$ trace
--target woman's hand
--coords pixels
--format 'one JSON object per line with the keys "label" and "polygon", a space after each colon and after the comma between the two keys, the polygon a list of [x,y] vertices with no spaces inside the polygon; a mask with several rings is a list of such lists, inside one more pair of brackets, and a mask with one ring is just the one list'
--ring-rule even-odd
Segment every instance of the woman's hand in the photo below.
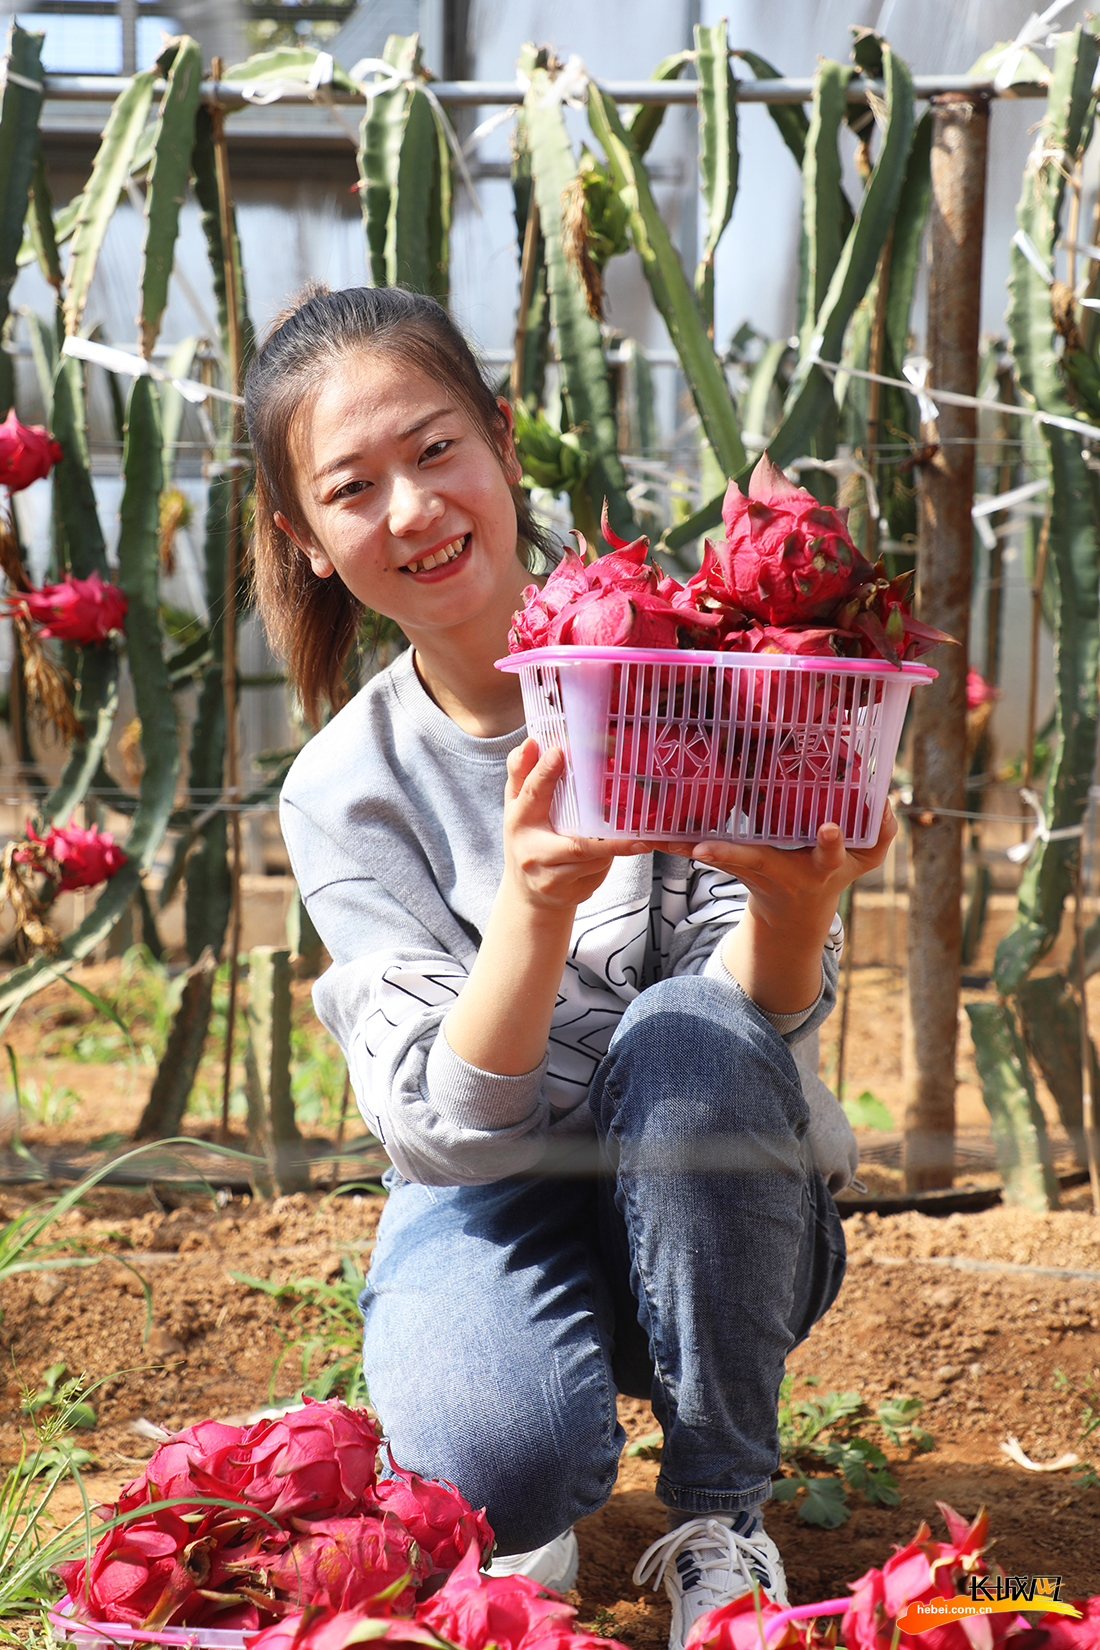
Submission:
{"label": "woman's hand", "polygon": [[504,846],[506,873],[514,893],[529,904],[544,911],[572,909],[599,889],[617,853],[647,851],[648,844],[628,844],[556,834],[550,822],[550,809],[556,786],[565,767],[561,751],[552,748],[540,757],[537,742],[531,737],[509,755],[504,805]]}
{"label": "woman's hand", "polygon": [[860,876],[882,864],[899,827],[887,803],[876,842],[866,849],[848,849],[839,826],[830,822],[820,826],[814,846],[794,850],[710,840],[691,847],[691,857],[737,876],[750,890],[759,912],[774,921],[804,921],[808,904],[819,904],[834,915],[841,893]]}
{"label": "woman's hand", "polygon": [[887,805],[876,842],[866,849],[847,849],[840,828],[831,822],[821,826],[814,846],[794,850],[710,840],[685,848],[684,843],[647,844],[689,856],[738,878],[750,891],[744,920],[724,939],[722,956],[727,967],[758,1006],[775,1013],[797,1013],[813,1004],[820,988],[822,951],[843,890],[861,875],[882,863],[899,828],[891,810]]}

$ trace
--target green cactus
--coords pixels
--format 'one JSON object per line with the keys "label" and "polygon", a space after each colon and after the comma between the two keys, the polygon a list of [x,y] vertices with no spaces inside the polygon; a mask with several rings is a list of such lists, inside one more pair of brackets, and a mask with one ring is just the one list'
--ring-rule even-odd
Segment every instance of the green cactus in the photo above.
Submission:
{"label": "green cactus", "polygon": [[[1043,806],[1051,829],[1075,826],[1083,814],[1096,749],[1098,670],[1100,663],[1100,563],[1097,539],[1100,504],[1097,479],[1082,457],[1080,436],[1044,424],[1041,437],[1048,456],[1050,481],[1049,567],[1056,604],[1056,704],[1054,746]],[[1100,52],[1093,24],[1070,31],[1059,43],[1042,131],[1026,170],[1017,219],[1041,257],[1051,264],[1060,234],[1067,173],[1088,144],[1096,114],[1092,89]],[[1010,994],[1053,945],[1060,926],[1065,899],[1073,884],[1078,848],[1072,838],[1037,843],[1021,881],[1015,925],[997,949],[994,971],[998,989]],[[1048,413],[1075,416],[1059,369],[1050,289],[1017,245],[1013,245],[1010,281],[1009,327],[1021,393],[1026,400]]]}

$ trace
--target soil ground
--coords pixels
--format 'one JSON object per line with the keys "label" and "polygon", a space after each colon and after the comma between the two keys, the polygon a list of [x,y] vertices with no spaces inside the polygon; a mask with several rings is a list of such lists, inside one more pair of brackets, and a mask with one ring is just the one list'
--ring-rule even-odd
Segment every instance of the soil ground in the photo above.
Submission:
{"label": "soil ground", "polygon": [[[984,1503],[990,1513],[994,1560],[1010,1575],[1061,1574],[1064,1598],[1100,1593],[1100,1488],[1082,1488],[1069,1470],[1032,1473],[1008,1458],[1000,1447],[1010,1435],[1039,1464],[1078,1449],[1091,1407],[1100,1410],[1100,1228],[1085,1187],[1067,1191],[1057,1212],[1037,1214],[1008,1206],[955,1215],[849,1213],[849,1274],[836,1305],[789,1360],[797,1397],[856,1389],[872,1411],[885,1397],[918,1396],[935,1448],[924,1454],[886,1446],[900,1496],[897,1507],[873,1506],[852,1494],[850,1520],[831,1532],[802,1523],[795,1503],[770,1507],[767,1525],[784,1553],[793,1603],[837,1596],[927,1520],[942,1537],[938,1500],[971,1517]],[[15,1276],[4,1282],[0,1336],[7,1391],[0,1387],[0,1464],[18,1455],[21,1399],[56,1362],[96,1382],[97,1427],[78,1438],[99,1463],[84,1476],[92,1500],[110,1501],[153,1450],[152,1428],[177,1429],[207,1417],[241,1418],[295,1391],[293,1357],[272,1372],[294,1328],[290,1307],[233,1279],[234,1271],[278,1281],[338,1278],[343,1255],[366,1261],[382,1199],[366,1192],[330,1197],[323,1189],[265,1200],[245,1195],[221,1200],[159,1180],[148,1187],[97,1189],[61,1221],[56,1234],[95,1264],[72,1270]],[[148,1090],[148,1069],[135,1060],[95,1066],[51,1053],[51,1018],[93,1015],[60,983],[41,993],[8,1029],[24,1079],[74,1087],[81,1105],[65,1122],[24,1127],[25,1145],[40,1156],[92,1161],[92,1142],[132,1131]],[[641,1650],[658,1650],[667,1635],[667,1603],[633,1585],[630,1572],[642,1550],[665,1526],[654,1492],[655,1460],[625,1456],[616,1490],[606,1507],[578,1527],[582,1558],[578,1590],[581,1619]],[[901,975],[885,967],[854,968],[845,1065],[850,1095],[869,1088],[901,1122]],[[975,1186],[996,1179],[966,1035],[960,1037],[960,1181]],[[898,1134],[864,1134],[864,1178],[875,1193],[898,1188]],[[0,1220],[57,1195],[59,1184],[14,1184],[20,1161],[9,1153],[0,1190]],[[648,1406],[624,1400],[621,1418],[632,1441],[656,1431]],[[81,970],[78,979],[108,996],[115,963]],[[835,1015],[823,1041],[823,1075],[835,1068]],[[72,1490],[56,1497],[55,1517],[71,1516],[78,1504]],[[151,1292],[151,1327],[146,1330],[145,1286]],[[1100,1430],[1090,1443],[1100,1461]]]}

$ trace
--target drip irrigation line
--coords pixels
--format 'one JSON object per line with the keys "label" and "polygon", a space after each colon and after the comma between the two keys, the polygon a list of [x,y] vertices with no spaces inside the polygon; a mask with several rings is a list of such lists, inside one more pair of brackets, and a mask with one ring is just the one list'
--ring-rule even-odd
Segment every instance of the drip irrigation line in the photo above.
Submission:
{"label": "drip irrigation line", "polygon": [[[870,1256],[871,1264],[887,1267],[926,1265],[968,1272],[989,1273],[1013,1276],[1031,1276],[1100,1282],[1100,1270],[977,1260],[959,1256],[916,1256],[906,1257]],[[1088,1174],[1074,1176],[1075,1183],[1085,1183]],[[1063,1182],[1070,1177],[1059,1177]]]}
{"label": "drip irrigation line", "polygon": [[[843,1220],[859,1213],[875,1214],[880,1216],[914,1212],[937,1217],[957,1213],[978,1213],[1003,1203],[1003,1186],[995,1185],[971,1189],[955,1188],[911,1194],[881,1195],[853,1198],[842,1193],[835,1202]],[[917,1257],[907,1258],[870,1256],[872,1263],[888,1266],[919,1264],[946,1266],[956,1265],[963,1270],[983,1270],[1077,1277],[1100,1280],[1100,1273],[1008,1263],[970,1261],[962,1257]],[[1056,1176],[1060,1190],[1067,1190],[1089,1183],[1088,1170],[1073,1170]]]}

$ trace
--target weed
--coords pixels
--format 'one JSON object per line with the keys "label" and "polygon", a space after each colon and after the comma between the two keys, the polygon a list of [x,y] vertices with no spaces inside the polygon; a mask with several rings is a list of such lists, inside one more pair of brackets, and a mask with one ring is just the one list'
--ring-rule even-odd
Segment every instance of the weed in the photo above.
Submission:
{"label": "weed", "polygon": [[93,1429],[97,1423],[96,1412],[87,1399],[73,1397],[74,1381],[69,1377],[67,1366],[64,1362],[57,1362],[46,1369],[41,1377],[43,1385],[36,1393],[25,1392],[21,1407],[23,1411],[33,1417],[48,1409],[56,1410],[65,1407],[70,1417],[69,1423],[72,1428]]}
{"label": "weed", "polygon": [[[37,1082],[32,1079],[19,1085],[18,1093],[13,1096],[13,1102],[18,1104],[24,1118],[40,1126],[62,1126],[68,1122],[79,1105],[80,1097],[72,1087],[67,1085],[57,1087],[47,1078]],[[4,1102],[0,1100],[0,1109],[4,1109]]]}
{"label": "weed", "polygon": [[119,980],[113,999],[95,996],[66,977],[66,982],[88,1003],[86,1010],[74,1004],[60,1011],[52,1006],[39,1011],[42,1034],[39,1051],[44,1056],[65,1057],[92,1063],[112,1063],[123,1059],[154,1068],[162,1052],[183,987],[183,976],[174,979],[145,946],[130,947],[121,960]]}
{"label": "weed", "polygon": [[[1053,1376],[1054,1384],[1058,1389],[1071,1394],[1081,1403],[1080,1428],[1078,1448],[1083,1449],[1100,1429],[1100,1372],[1095,1370],[1075,1382],[1060,1369],[1055,1369]],[[1100,1487],[1100,1466],[1088,1459],[1083,1459],[1074,1469],[1074,1483],[1081,1488]]]}
{"label": "weed", "polygon": [[[340,1278],[332,1283],[312,1278],[293,1279],[283,1285],[237,1272],[231,1274],[235,1280],[278,1301],[295,1303],[291,1316],[296,1330],[291,1335],[280,1331],[285,1344],[273,1367],[269,1391],[274,1402],[279,1371],[286,1358],[296,1352],[300,1360],[299,1373],[302,1393],[322,1400],[337,1394],[351,1405],[365,1405],[368,1396],[362,1369],[362,1320],[357,1301],[364,1284],[363,1273],[351,1255],[342,1257]],[[310,1369],[316,1366],[318,1372],[310,1378]]]}
{"label": "weed", "polygon": [[661,1458],[663,1442],[663,1431],[659,1430],[645,1435],[627,1444],[624,1450],[624,1456],[652,1460],[657,1460]]}
{"label": "weed", "polygon": [[863,1128],[891,1131],[895,1126],[893,1117],[885,1105],[869,1090],[864,1090],[854,1099],[843,1099],[842,1104],[845,1113],[853,1128]]}
{"label": "weed", "polygon": [[[51,1567],[79,1552],[90,1530],[89,1511],[78,1468],[92,1459],[86,1451],[74,1449],[69,1436],[81,1413],[88,1410],[88,1387],[80,1377],[59,1383],[49,1404],[31,1415],[36,1437],[32,1448],[24,1438],[18,1459],[0,1482],[0,1621],[35,1611],[61,1592]],[[44,1532],[50,1498],[60,1481],[70,1475],[76,1479],[85,1503],[85,1513],[49,1537]],[[6,1643],[19,1643],[15,1636],[0,1629]]]}
{"label": "weed", "polygon": [[[136,1061],[152,1070],[159,1063],[182,992],[183,975],[175,977],[143,946],[134,946],[123,955],[118,984],[112,999],[88,997],[88,1006],[51,1007],[42,1011],[39,1054],[98,1063]],[[318,1023],[308,1000],[294,1004],[291,1035],[292,1097],[299,1122],[309,1127],[334,1127],[338,1121],[346,1067],[336,1043]],[[221,1061],[224,1055],[229,965],[224,962],[217,971],[204,1059],[189,1104],[189,1114],[200,1121],[220,1118],[222,1105]],[[233,1056],[236,1071],[242,1071],[248,1032],[244,1015],[236,1016]],[[230,1120],[243,1123],[248,1111],[245,1088],[237,1082],[230,1092]],[[64,1123],[69,1113],[54,1120]]]}
{"label": "weed", "polygon": [[617,1635],[621,1630],[613,1611],[601,1605],[588,1629],[595,1636],[606,1639],[616,1639]]}
{"label": "weed", "polygon": [[[773,1483],[773,1498],[783,1502],[802,1495],[797,1515],[805,1522],[825,1528],[836,1528],[849,1517],[848,1491],[858,1491],[873,1504],[896,1506],[900,1499],[895,1479],[889,1471],[883,1449],[857,1430],[876,1426],[895,1449],[910,1446],[922,1452],[933,1448],[933,1437],[917,1423],[923,1401],[912,1397],[886,1401],[871,1416],[857,1391],[826,1392],[820,1400],[792,1397],[793,1377],[787,1375],[780,1390],[779,1429],[781,1456],[790,1473]],[[829,1474],[807,1473],[803,1464],[833,1468]],[[803,1384],[816,1386],[816,1380],[806,1377]]]}

